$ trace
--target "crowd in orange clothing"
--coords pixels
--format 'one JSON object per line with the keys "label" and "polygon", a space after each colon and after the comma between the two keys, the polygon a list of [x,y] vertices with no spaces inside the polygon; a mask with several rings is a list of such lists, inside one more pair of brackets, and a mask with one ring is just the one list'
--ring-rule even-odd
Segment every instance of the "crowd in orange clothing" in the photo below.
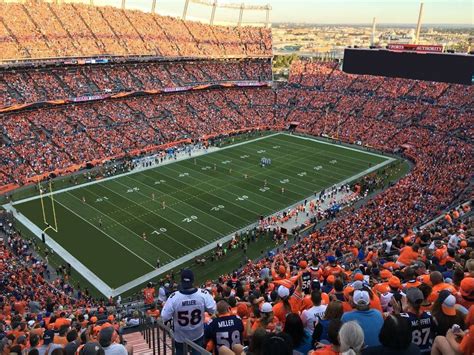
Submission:
{"label": "crowd in orange clothing", "polygon": [[[246,264],[242,270],[206,284],[217,299],[224,298],[245,322],[244,338],[251,342],[261,329],[272,332],[282,331],[296,343],[293,350],[314,349],[313,354],[338,354],[349,340],[328,335],[328,329],[350,323],[345,317],[352,312],[379,312],[384,325],[391,320],[390,314],[409,314],[413,317],[434,317],[438,324],[429,335],[428,353],[448,355],[451,348],[461,354],[469,354],[473,346],[474,264],[472,222],[465,217],[470,211],[470,205],[452,211],[434,225],[421,230],[415,229],[428,220],[441,214],[456,200],[465,198],[473,165],[472,145],[466,140],[473,103],[467,97],[472,90],[450,85],[438,90],[416,82],[407,80],[346,75],[332,64],[305,63],[304,67],[319,78],[309,81],[291,79],[289,85],[277,89],[261,88],[206,90],[197,92],[127,98],[14,113],[0,117],[9,146],[1,147],[2,161],[0,178],[21,180],[55,167],[121,153],[186,137],[198,138],[204,135],[259,125],[283,125],[297,120],[303,130],[315,135],[326,134],[351,143],[360,143],[385,151],[402,153],[415,164],[410,173],[356,210],[348,209],[338,218],[279,254]],[[76,297],[67,281],[67,273],[53,282],[46,281],[44,263],[28,255],[28,249],[20,238],[15,237],[2,246],[1,252],[8,263],[2,263],[2,288],[8,296],[2,298],[1,326],[8,351],[15,346],[32,347],[31,335],[50,327],[42,319],[47,314],[62,318],[61,313],[78,317],[70,324],[81,332],[88,330],[94,336],[93,316],[84,308],[93,302],[83,293]],[[297,336],[284,324],[290,320],[292,329],[301,322],[304,332]],[[309,309],[318,310],[317,322],[308,326]],[[412,304],[416,293],[424,295],[418,304]],[[447,111],[455,122],[449,125],[444,115]],[[401,305],[393,301],[394,295],[400,295]],[[453,105],[444,95],[454,96]],[[453,328],[454,323],[460,325],[460,332]],[[392,90],[392,85],[401,89],[399,93]],[[367,332],[365,342],[373,340]],[[382,341],[380,346],[390,347]],[[369,309],[359,310],[361,305]]]}
{"label": "crowd in orange clothing", "polygon": [[234,27],[214,26],[133,10],[122,10],[118,8],[65,3],[61,4],[53,3],[49,4],[41,1],[28,1],[24,3],[0,3],[0,11],[2,18],[0,25],[0,38],[2,38],[2,50],[0,60],[15,59],[94,56],[101,55],[148,55],[164,57],[221,57],[272,56],[271,30],[263,27]]}
{"label": "crowd in orange clothing", "polygon": [[32,103],[114,93],[167,89],[194,85],[224,83],[231,81],[272,81],[271,65],[269,60],[263,59],[259,60],[218,61],[148,62],[120,64],[107,64],[83,66],[61,67],[52,66],[39,69],[25,69],[0,73],[0,87],[3,93],[0,98],[0,108],[18,104]]}

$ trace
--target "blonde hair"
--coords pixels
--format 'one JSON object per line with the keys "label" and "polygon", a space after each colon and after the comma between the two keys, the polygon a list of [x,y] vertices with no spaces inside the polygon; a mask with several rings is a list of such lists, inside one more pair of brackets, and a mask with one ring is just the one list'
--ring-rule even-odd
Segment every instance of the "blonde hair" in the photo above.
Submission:
{"label": "blonde hair", "polygon": [[351,321],[343,324],[339,332],[340,352],[345,355],[355,355],[360,354],[362,349],[364,345],[364,334],[362,329],[359,324],[355,321]]}

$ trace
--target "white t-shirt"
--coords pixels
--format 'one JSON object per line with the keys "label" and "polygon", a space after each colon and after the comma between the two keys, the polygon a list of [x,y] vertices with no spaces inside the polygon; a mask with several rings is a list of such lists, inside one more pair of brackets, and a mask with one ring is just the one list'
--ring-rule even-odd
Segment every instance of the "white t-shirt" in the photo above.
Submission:
{"label": "white t-shirt", "polygon": [[312,334],[316,325],[319,323],[319,319],[323,317],[327,307],[326,305],[321,305],[319,306],[314,306],[309,309],[303,311],[302,315],[301,317],[306,330],[307,330]]}
{"label": "white t-shirt", "polygon": [[206,289],[196,289],[189,293],[183,293],[179,291],[174,292],[169,296],[161,314],[162,320],[165,322],[173,318],[174,331],[175,339],[178,343],[182,343],[186,339],[193,341],[198,339],[204,335],[204,312],[211,314],[215,313],[216,307],[216,303],[211,294]]}
{"label": "white t-shirt", "polygon": [[456,235],[454,234],[450,236],[448,243],[448,248],[452,249],[456,249],[460,240],[460,238]]}

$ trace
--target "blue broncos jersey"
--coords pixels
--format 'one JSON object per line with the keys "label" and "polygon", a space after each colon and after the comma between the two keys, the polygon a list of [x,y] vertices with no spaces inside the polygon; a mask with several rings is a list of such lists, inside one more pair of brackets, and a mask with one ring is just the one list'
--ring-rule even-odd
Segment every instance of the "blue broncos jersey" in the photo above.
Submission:
{"label": "blue broncos jersey", "polygon": [[215,353],[219,354],[218,353],[218,348],[221,346],[226,346],[230,349],[232,349],[232,346],[238,344],[243,344],[243,339],[242,335],[244,328],[242,320],[238,316],[232,315],[227,315],[225,316],[221,316],[214,319],[208,324],[205,331],[205,335],[206,339],[212,340],[216,349]]}
{"label": "blue broncos jersey", "polygon": [[431,351],[432,344],[436,334],[435,325],[433,318],[430,312],[424,312],[418,316],[412,313],[401,313],[401,316],[408,318],[411,326],[412,336],[412,342],[419,347],[421,354],[429,354]]}

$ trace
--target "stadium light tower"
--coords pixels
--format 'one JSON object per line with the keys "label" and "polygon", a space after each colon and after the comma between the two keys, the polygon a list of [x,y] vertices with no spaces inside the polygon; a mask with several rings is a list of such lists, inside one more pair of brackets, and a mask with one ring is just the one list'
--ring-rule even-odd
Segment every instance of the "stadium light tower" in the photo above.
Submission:
{"label": "stadium light tower", "polygon": [[214,0],[213,4],[212,5],[212,9],[210,23],[212,25],[214,24],[215,14],[217,6],[217,0]]}
{"label": "stadium light tower", "polygon": [[415,44],[418,44],[420,31],[421,27],[422,18],[423,14],[423,7],[424,5],[422,1],[420,4],[420,6],[418,20],[417,25],[415,39]]}
{"label": "stadium light tower", "polygon": [[266,12],[265,26],[269,27],[270,19],[270,12],[272,8],[269,4],[265,5],[248,5],[244,3],[220,3],[216,0],[185,0],[185,3],[183,13],[183,20],[185,20],[188,12],[189,2],[211,7],[213,9],[211,10],[210,25],[214,24],[215,20],[215,15],[217,8],[224,8],[228,9],[239,10],[239,16],[237,26],[241,26],[243,22],[244,10],[262,11]]}
{"label": "stadium light tower", "polygon": [[244,9],[245,7],[244,3],[242,3],[240,7],[239,17],[237,25],[239,27],[241,26],[242,22]]}
{"label": "stadium light tower", "polygon": [[371,40],[371,46],[374,46],[375,44],[375,38],[376,22],[376,17],[373,17],[372,27]]}

